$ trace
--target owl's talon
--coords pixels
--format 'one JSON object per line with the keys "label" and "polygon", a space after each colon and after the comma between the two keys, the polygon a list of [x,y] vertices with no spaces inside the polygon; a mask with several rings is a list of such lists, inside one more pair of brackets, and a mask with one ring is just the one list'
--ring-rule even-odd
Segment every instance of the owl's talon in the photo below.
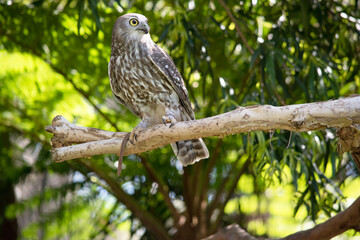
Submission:
{"label": "owl's talon", "polygon": [[134,132],[138,130],[137,129],[136,126],[130,134],[129,141],[129,142],[134,145],[135,145],[136,137],[137,134]]}
{"label": "owl's talon", "polygon": [[177,122],[174,116],[172,115],[167,115],[162,117],[163,122],[165,125],[166,127],[168,122],[169,123],[170,123],[169,129],[170,128]]}
{"label": "owl's talon", "polygon": [[129,138],[129,142],[135,146],[135,143],[131,140]]}
{"label": "owl's talon", "polygon": [[136,145],[136,143],[138,140],[138,139],[140,132],[146,129],[148,124],[148,119],[143,119],[131,132],[129,138],[130,143],[133,143],[131,144]]}
{"label": "owl's talon", "polygon": [[129,141],[131,144],[136,145],[135,143],[137,140],[137,135],[139,135],[134,132],[137,131],[138,131],[136,127],[130,134]]}

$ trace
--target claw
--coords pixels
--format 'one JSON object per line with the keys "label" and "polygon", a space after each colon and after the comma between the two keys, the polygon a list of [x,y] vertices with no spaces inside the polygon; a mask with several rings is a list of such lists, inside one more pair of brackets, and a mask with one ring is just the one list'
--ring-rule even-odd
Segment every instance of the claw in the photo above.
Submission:
{"label": "claw", "polygon": [[148,120],[144,119],[131,131],[130,135],[129,140],[131,144],[135,145],[135,144],[138,140],[139,133],[147,128],[147,121]]}
{"label": "claw", "polygon": [[136,132],[135,134],[134,130],[130,133],[129,142],[134,145],[135,145],[136,137]]}
{"label": "claw", "polygon": [[168,125],[166,123],[166,119],[167,118],[163,117],[162,120],[165,126]]}
{"label": "claw", "polygon": [[168,122],[169,123],[170,123],[169,129],[170,128],[176,123],[176,120],[174,116],[172,115],[167,115],[162,117],[163,122],[165,125],[166,127]]}

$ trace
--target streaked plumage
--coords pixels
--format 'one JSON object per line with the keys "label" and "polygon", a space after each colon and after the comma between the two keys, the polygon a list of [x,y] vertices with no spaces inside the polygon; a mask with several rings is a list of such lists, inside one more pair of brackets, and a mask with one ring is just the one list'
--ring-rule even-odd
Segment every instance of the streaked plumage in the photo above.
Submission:
{"label": "streaked plumage", "polygon": [[[132,132],[130,140],[135,141],[137,135],[140,131],[156,124],[165,123],[173,124],[177,121],[183,121],[195,119],[194,113],[190,103],[183,79],[172,60],[166,52],[153,42],[150,36],[146,17],[139,14],[125,14],[117,19],[114,25],[112,36],[111,56],[108,69],[111,88],[116,99],[133,113],[142,119]],[[194,139],[171,144],[174,151],[178,158],[184,166],[191,164],[201,159],[209,157],[209,153],[202,139]]]}

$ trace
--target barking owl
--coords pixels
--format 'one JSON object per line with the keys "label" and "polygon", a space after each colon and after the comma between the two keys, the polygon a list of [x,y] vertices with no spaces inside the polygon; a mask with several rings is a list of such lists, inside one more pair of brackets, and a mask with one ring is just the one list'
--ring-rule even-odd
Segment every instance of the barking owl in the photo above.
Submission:
{"label": "barking owl", "polygon": [[[170,127],[178,121],[184,121],[196,119],[189,100],[188,93],[183,80],[179,72],[171,58],[165,51],[152,41],[149,33],[150,29],[147,18],[139,14],[132,13],[123,15],[117,19],[113,27],[111,49],[111,56],[108,68],[110,83],[113,94],[118,101],[126,107],[134,114],[141,118],[141,122],[134,128],[130,135],[130,141],[135,142],[139,132],[147,128],[159,123],[170,124]],[[207,148],[202,139],[193,139],[172,143],[171,145],[176,156],[184,166],[188,165],[210,156]]]}

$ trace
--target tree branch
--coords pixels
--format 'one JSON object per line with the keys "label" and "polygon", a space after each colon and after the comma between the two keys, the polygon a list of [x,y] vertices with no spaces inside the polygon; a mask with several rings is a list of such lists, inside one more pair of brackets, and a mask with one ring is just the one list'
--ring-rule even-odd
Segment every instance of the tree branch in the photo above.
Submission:
{"label": "tree branch", "polygon": [[288,236],[280,240],[293,240],[308,239],[327,240],[332,238],[350,229],[353,229],[359,232],[360,228],[360,196],[351,206],[344,211],[339,213],[333,217],[323,223],[318,225],[311,229],[303,231],[298,232],[294,234]]}
{"label": "tree branch", "polygon": [[[311,229],[306,230],[298,232],[281,239],[282,240],[301,240],[305,239],[328,240],[348,230],[353,229],[360,232],[360,196],[351,206],[344,211],[339,213],[333,217]],[[226,239],[249,240],[256,240],[258,239],[248,233],[244,230],[240,228],[237,224],[233,224],[222,229],[216,233],[202,240],[222,240]]]}
{"label": "tree branch", "polygon": [[[177,141],[197,138],[214,136],[223,137],[232,134],[253,131],[271,131],[275,129],[283,129],[296,132],[309,131],[333,127],[334,128],[342,128],[360,124],[360,96],[356,96],[335,100],[305,104],[301,104],[278,107],[267,105],[261,105],[245,107],[239,107],[233,111],[204,119],[176,123],[172,128],[162,125],[157,125],[151,128],[145,130],[139,135],[138,140],[135,145],[127,143],[124,155],[135,154],[155,149]],[[46,130],[54,134],[52,156],[53,160],[59,162],[77,158],[110,153],[118,154],[122,141],[126,133],[122,133],[110,132],[98,129],[81,127],[70,123],[61,116],[55,117],[51,126],[47,126]],[[82,144],[72,145],[75,143],[80,143]]]}
{"label": "tree branch", "polygon": [[158,187],[159,191],[164,198],[164,201],[165,203],[168,207],[172,215],[174,222],[175,227],[177,227],[178,229],[180,223],[178,222],[182,219],[179,218],[181,217],[179,213],[176,209],[171,200],[169,196],[169,190],[168,186],[161,181],[157,176],[155,173],[155,172],[151,166],[147,161],[147,160],[141,157],[140,158],[140,159],[147,171],[152,181],[158,184]]}
{"label": "tree branch", "polygon": [[[224,210],[226,206],[234,192],[238,182],[240,178],[245,171],[248,167],[252,158],[249,157],[242,166],[234,178],[234,179],[231,184],[229,189],[226,194],[225,200],[221,203],[217,199],[217,202],[219,202],[219,206],[218,207],[216,206],[219,210],[219,216],[217,217],[215,222],[213,223],[212,224],[210,232],[214,232],[218,227],[220,224],[220,220],[221,220],[224,213]],[[209,217],[211,218],[211,216],[213,213],[213,211],[209,213]]]}
{"label": "tree branch", "polygon": [[133,196],[128,195],[122,188],[120,184],[116,180],[115,173],[109,174],[108,170],[104,170],[98,167],[91,161],[87,161],[83,159],[80,159],[80,162],[86,166],[89,169],[94,172],[106,182],[110,188],[114,196],[126,206],[132,213],[136,217],[159,239],[170,240],[170,238],[165,227],[153,214],[148,211],[144,211],[141,206]]}

